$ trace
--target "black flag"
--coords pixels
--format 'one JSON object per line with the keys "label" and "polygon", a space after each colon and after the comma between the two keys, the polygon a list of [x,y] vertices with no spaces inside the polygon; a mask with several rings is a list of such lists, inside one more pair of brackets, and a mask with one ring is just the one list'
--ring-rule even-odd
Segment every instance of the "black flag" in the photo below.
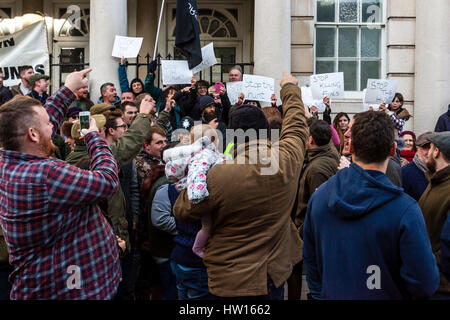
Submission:
{"label": "black flag", "polygon": [[199,34],[199,26],[197,18],[197,9],[196,0],[177,0],[176,19],[176,36],[175,45],[188,59],[188,63],[190,70],[202,62],[202,58]]}

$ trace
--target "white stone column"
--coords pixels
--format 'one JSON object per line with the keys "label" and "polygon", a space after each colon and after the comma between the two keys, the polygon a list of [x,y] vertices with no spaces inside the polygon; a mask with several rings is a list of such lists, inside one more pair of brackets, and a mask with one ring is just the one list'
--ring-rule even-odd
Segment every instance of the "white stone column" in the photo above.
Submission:
{"label": "white stone column", "polygon": [[[282,71],[291,72],[291,0],[255,0],[254,29],[254,74],[264,76],[275,78],[275,93],[279,99],[280,85]],[[278,100],[279,105],[282,102]]]}
{"label": "white stone column", "polygon": [[450,44],[448,32],[450,29],[450,21],[448,15],[450,11],[450,0],[433,0],[431,6],[428,1],[416,0],[416,41],[415,64],[415,83],[414,120],[414,130],[417,135],[427,131],[433,131],[439,115],[447,111],[447,107],[450,102]]}
{"label": "white stone column", "polygon": [[94,70],[89,74],[90,92],[91,99],[95,104],[100,96],[100,87],[103,83],[108,82],[114,83],[119,95],[120,89],[118,74],[118,65],[120,59],[111,56],[115,37],[116,35],[127,36],[127,0],[90,0],[90,23],[89,66]]}

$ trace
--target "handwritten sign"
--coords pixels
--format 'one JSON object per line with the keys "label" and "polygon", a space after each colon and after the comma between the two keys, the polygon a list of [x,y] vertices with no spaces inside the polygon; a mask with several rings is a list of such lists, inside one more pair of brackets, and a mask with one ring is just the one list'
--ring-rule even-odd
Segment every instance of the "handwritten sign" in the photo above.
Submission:
{"label": "handwritten sign", "polygon": [[217,60],[215,56],[214,51],[213,43],[212,42],[205,46],[201,49],[202,55],[202,62],[191,70],[193,74],[194,74],[214,65],[217,64]]}
{"label": "handwritten sign", "polygon": [[122,57],[129,58],[136,58],[139,52],[142,45],[143,39],[142,37],[125,37],[116,35],[112,52],[112,56],[120,58]]}
{"label": "handwritten sign", "polygon": [[261,76],[249,75],[244,74],[243,79],[242,91],[245,95],[245,99],[251,100],[271,102],[271,96],[274,92],[274,80],[275,79]]}
{"label": "handwritten sign", "polygon": [[305,105],[309,107],[314,106],[316,106],[317,107],[319,111],[323,112],[324,111],[326,107],[324,103],[323,104],[323,99],[319,100],[315,100],[313,97],[311,87],[301,87],[302,100],[304,104]]}
{"label": "handwritten sign", "polygon": [[227,93],[229,99],[232,106],[238,102],[238,98],[239,94],[243,92],[242,89],[243,82],[241,81],[233,81],[235,82],[230,82],[226,83]]}
{"label": "handwritten sign", "polygon": [[398,81],[396,80],[371,79],[367,79],[367,86],[364,98],[365,104],[372,104],[378,107],[381,103],[385,102],[387,105],[393,101],[398,85]]}
{"label": "handwritten sign", "polygon": [[344,79],[342,71],[337,73],[331,73],[311,75],[310,78],[310,82],[313,98],[316,100],[322,100],[326,95],[330,98],[344,98]]}
{"label": "handwritten sign", "polygon": [[162,73],[163,83],[164,85],[181,84],[189,84],[193,75],[188,66],[188,62],[185,60],[161,60]]}

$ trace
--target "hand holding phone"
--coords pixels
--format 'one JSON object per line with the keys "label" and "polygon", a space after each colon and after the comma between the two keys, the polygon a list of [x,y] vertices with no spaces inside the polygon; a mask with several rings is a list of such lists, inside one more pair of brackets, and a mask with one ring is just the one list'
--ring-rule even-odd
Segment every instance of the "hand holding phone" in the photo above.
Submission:
{"label": "hand holding phone", "polygon": [[83,136],[84,136],[83,131],[83,129],[89,129],[90,125],[90,112],[88,111],[84,111],[79,113],[80,129],[80,135]]}

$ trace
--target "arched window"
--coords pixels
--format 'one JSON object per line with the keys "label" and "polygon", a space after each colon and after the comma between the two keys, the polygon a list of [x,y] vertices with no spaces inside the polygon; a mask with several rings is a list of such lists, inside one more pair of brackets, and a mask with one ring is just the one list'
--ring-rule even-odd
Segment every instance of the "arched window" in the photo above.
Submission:
{"label": "arched window", "polygon": [[[200,30],[200,38],[204,40],[212,38],[236,38],[238,37],[236,29],[237,19],[237,10],[229,9],[224,10],[208,9],[198,9],[198,18]],[[176,14],[175,8],[172,13],[172,17],[175,22]],[[172,36],[175,37],[176,33],[176,27],[174,22],[174,26]]]}
{"label": "arched window", "polygon": [[90,8],[79,8],[79,17],[77,16],[78,12],[70,11],[65,8],[59,8],[59,19],[66,19],[61,28],[58,35],[60,37],[88,37],[89,35],[90,12]]}

